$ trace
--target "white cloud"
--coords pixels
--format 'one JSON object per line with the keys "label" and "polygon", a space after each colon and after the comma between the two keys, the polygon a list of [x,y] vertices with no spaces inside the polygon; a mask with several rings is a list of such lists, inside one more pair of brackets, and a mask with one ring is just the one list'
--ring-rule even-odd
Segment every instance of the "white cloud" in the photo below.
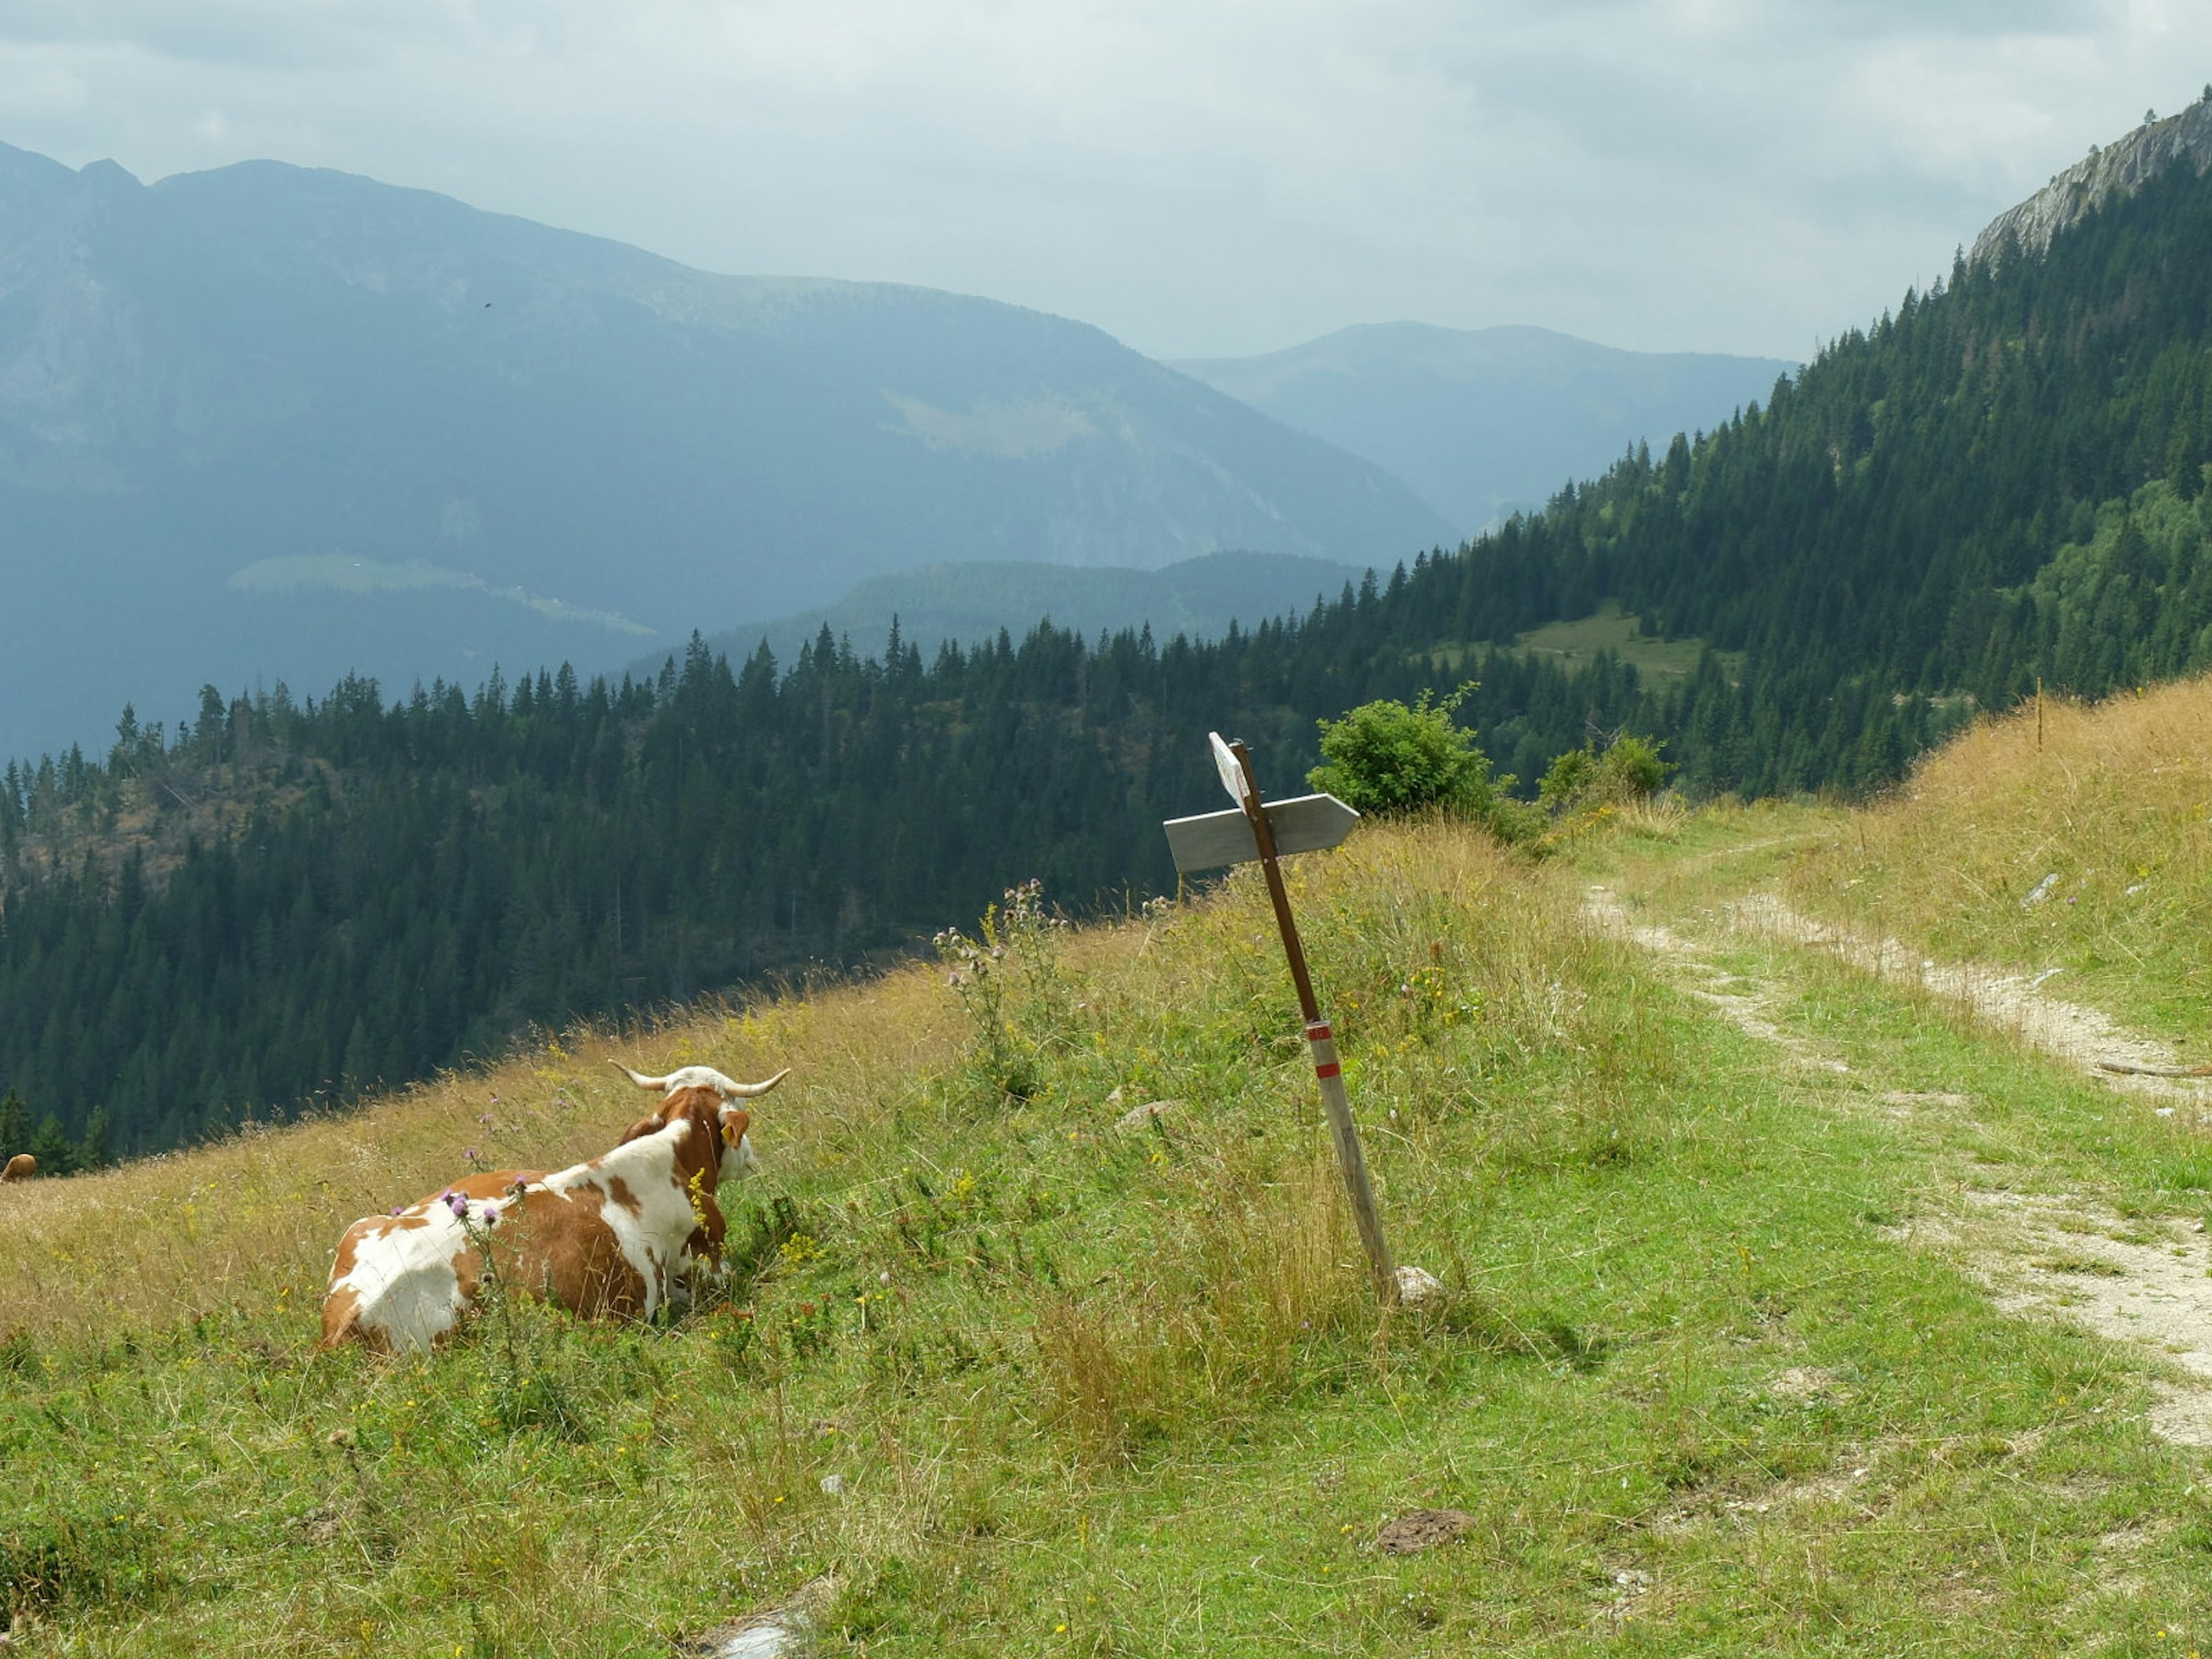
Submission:
{"label": "white cloud", "polygon": [[1801,355],[1948,266],[1950,249],[2094,142],[2195,97],[2212,68],[2212,8],[2130,0],[204,0],[189,9],[166,0],[0,1],[0,139],[80,162],[111,154],[145,178],[259,155],[353,170],[637,243],[708,268],[888,278],[970,290],[1085,318],[1164,355],[1259,350],[1362,319],[1543,323],[1613,343]]}

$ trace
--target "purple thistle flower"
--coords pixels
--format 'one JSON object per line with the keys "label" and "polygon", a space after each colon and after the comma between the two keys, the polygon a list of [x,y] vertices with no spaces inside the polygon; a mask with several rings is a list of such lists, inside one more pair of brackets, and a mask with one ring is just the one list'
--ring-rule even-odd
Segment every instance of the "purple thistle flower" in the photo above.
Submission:
{"label": "purple thistle flower", "polygon": [[482,1221],[486,1227],[496,1227],[500,1218],[500,1212],[496,1206],[487,1205],[482,1213]]}

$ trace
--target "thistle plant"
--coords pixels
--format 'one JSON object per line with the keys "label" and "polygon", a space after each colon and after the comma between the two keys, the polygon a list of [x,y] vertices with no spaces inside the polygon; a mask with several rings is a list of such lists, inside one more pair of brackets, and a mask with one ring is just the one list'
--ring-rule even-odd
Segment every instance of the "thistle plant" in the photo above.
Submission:
{"label": "thistle plant", "polygon": [[495,1236],[504,1214],[522,1194],[526,1184],[519,1180],[511,1184],[507,1203],[472,1200],[449,1188],[438,1200],[450,1211],[483,1264],[475,1301],[495,1334],[495,1358],[491,1367],[497,1424],[510,1436],[527,1428],[544,1428],[568,1439],[577,1437],[582,1430],[574,1405],[547,1372],[544,1354],[534,1352],[521,1328],[523,1311],[500,1268]]}
{"label": "thistle plant", "polygon": [[[514,1384],[521,1376],[515,1339],[514,1310],[498,1264],[492,1237],[501,1216],[496,1203],[474,1203],[460,1193],[448,1188],[438,1200],[449,1210],[483,1263],[476,1299],[498,1333],[505,1382]],[[502,1386],[501,1392],[503,1411],[514,1389]],[[522,1183],[517,1182],[514,1190],[519,1194]]]}
{"label": "thistle plant", "polygon": [[1033,878],[1005,890],[1001,901],[986,909],[973,939],[956,927],[940,931],[933,940],[947,969],[946,985],[959,997],[972,1024],[969,1067],[991,1094],[1004,1099],[1023,1102],[1037,1093],[1042,1084],[1042,1051],[1054,1028],[1064,996],[1057,949],[1070,924],[1044,905],[1042,880]]}

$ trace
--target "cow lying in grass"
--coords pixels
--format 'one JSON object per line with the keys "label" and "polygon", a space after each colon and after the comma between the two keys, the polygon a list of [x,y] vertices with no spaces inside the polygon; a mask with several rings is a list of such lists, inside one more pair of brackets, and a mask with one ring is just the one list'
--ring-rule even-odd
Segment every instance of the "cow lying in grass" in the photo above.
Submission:
{"label": "cow lying in grass", "polygon": [[[550,1299],[584,1316],[649,1317],[666,1302],[688,1256],[714,1257],[725,1231],[715,1195],[720,1182],[743,1177],[757,1164],[747,1133],[750,1117],[711,1086],[677,1089],[603,1157],[549,1175],[517,1171],[477,1175],[395,1214],[358,1220],[342,1238],[324,1304],[324,1347],[357,1339],[378,1352],[425,1350],[452,1332],[482,1288],[488,1243],[494,1268],[508,1290]],[[781,1074],[764,1085],[738,1085],[749,1098],[782,1080]]]}

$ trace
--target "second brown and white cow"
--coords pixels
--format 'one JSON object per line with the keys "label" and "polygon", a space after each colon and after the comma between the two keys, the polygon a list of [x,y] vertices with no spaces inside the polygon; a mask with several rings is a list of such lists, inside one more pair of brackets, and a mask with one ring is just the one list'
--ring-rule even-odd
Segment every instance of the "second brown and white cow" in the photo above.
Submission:
{"label": "second brown and white cow", "polygon": [[[479,1175],[394,1214],[356,1221],[342,1239],[324,1304],[324,1347],[357,1339],[378,1352],[404,1352],[427,1349],[453,1332],[481,1290],[485,1267],[480,1241],[489,1243],[493,1267],[509,1290],[551,1300],[582,1316],[648,1318],[667,1301],[688,1255],[714,1254],[724,1233],[716,1194],[720,1182],[749,1174],[757,1163],[747,1133],[750,1115],[709,1086],[673,1091],[612,1150],[600,1158],[517,1184],[514,1174]],[[749,1096],[766,1091],[767,1085],[744,1085]]]}

